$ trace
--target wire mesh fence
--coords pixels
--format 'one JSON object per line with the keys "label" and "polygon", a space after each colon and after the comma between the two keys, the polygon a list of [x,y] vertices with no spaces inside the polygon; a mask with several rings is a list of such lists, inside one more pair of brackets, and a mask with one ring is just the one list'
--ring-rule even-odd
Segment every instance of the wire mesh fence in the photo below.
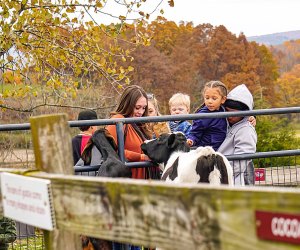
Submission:
{"label": "wire mesh fence", "polygon": [[286,187],[294,186],[298,186],[300,182],[300,158],[299,154],[294,156],[279,157],[265,158],[257,159],[257,165],[260,167],[255,168],[255,185],[281,186],[288,186]]}
{"label": "wire mesh fence", "polygon": [[[264,154],[258,153],[248,156],[245,158],[253,157],[254,167],[253,178],[255,186],[272,186],[295,187],[299,186],[300,182],[300,150],[294,150],[292,156],[290,151],[282,151],[279,153],[268,157]],[[17,222],[16,225],[16,237],[14,242],[8,243],[8,249],[45,249],[43,234],[43,230]],[[96,166],[74,167],[75,175],[93,176],[98,179],[97,172],[100,166]],[[147,163],[130,163],[128,167],[133,167],[154,168],[152,163],[145,164]],[[238,156],[234,156],[234,162],[238,164],[246,159],[237,160]],[[240,159],[246,156],[240,155]],[[3,234],[0,238],[4,238]]]}
{"label": "wire mesh fence", "polygon": [[17,222],[7,218],[2,218],[0,228],[1,226],[0,239],[0,249],[17,250],[40,250],[45,249],[44,239],[42,230],[19,222]]}
{"label": "wire mesh fence", "polygon": [[[252,159],[254,168],[246,172],[251,174],[248,177],[253,180],[253,184],[257,186],[272,186],[295,187],[299,186],[300,180],[300,150],[295,150],[291,153],[290,151],[281,151],[280,153],[267,155],[263,153],[257,153],[246,157],[241,155],[231,159],[239,166],[240,162]],[[32,147],[30,140],[30,128],[28,124],[9,124],[6,126],[0,125],[1,137],[0,143],[2,146],[0,152],[0,167],[12,167],[33,168],[34,159]],[[34,227],[17,222],[10,222],[15,225],[16,233],[12,242],[6,242],[1,240],[0,249],[45,249],[44,239],[42,230]],[[100,166],[87,166],[83,167],[74,167],[75,175],[97,176],[97,172]],[[134,163],[127,163],[127,167],[132,167],[153,168],[153,164],[144,162]],[[81,122],[75,121],[70,123],[71,127],[76,127],[84,124],[89,126],[91,122]],[[19,130],[28,130],[19,140]],[[105,125],[103,122],[93,121],[93,125]],[[6,234],[1,232],[0,239],[6,239]],[[163,122],[167,118],[160,117],[155,119]],[[259,112],[252,111],[252,115],[259,115]],[[188,118],[193,119],[198,117],[190,115]],[[159,171],[154,179],[159,179]],[[264,114],[269,114],[267,110],[260,113]],[[111,120],[106,119],[105,123],[111,123]],[[168,116],[168,119],[175,120],[174,117]],[[280,110],[280,112],[287,112],[290,110]],[[181,118],[177,116],[176,120],[180,120]],[[187,119],[186,116],[181,119]],[[295,111],[299,112],[299,108]],[[151,118],[144,118],[145,120]]]}

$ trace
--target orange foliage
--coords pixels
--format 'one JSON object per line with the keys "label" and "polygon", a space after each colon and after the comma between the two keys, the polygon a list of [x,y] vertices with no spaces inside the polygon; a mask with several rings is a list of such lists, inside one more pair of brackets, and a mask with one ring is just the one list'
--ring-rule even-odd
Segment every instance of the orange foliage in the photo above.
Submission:
{"label": "orange foliage", "polygon": [[193,27],[192,23],[182,23],[178,26],[174,23],[160,17],[149,26],[153,35],[152,46],[137,50],[134,55],[135,59],[133,62],[135,70],[133,77],[136,83],[142,85],[148,91],[155,92],[163,104],[165,111],[170,96],[176,92],[183,92],[189,94],[192,100],[192,108],[198,106],[202,101],[201,91],[204,83],[210,80],[222,80],[230,89],[241,83],[245,83],[252,92],[255,98],[263,100],[273,104],[272,97],[274,93],[275,82],[278,77],[277,65],[270,52],[267,47],[261,46],[254,42],[249,43],[243,34],[236,36],[230,32],[223,26],[219,26],[215,27],[209,24],[204,24]]}
{"label": "orange foliage", "polygon": [[278,79],[277,86],[278,99],[277,100],[276,106],[280,107],[299,106],[300,104],[300,88],[299,90],[300,82],[300,64],[298,64],[294,66],[290,72],[285,73]]}
{"label": "orange foliage", "polygon": [[19,74],[16,72],[11,71],[8,71],[4,72],[2,76],[3,78],[4,83],[9,84],[17,84],[17,85],[22,83],[23,81],[23,77]]}
{"label": "orange foliage", "polygon": [[288,41],[280,45],[274,46],[273,45],[270,49],[274,57],[278,63],[280,68],[280,72],[282,73],[290,71],[293,67],[294,65],[299,64],[300,64],[300,39],[298,40],[294,40]]}

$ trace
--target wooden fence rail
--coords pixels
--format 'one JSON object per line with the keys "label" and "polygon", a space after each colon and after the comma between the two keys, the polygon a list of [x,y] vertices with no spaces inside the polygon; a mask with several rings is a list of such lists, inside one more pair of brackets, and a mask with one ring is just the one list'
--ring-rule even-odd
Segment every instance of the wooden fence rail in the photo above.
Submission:
{"label": "wooden fence rail", "polygon": [[256,220],[255,211],[262,211],[295,215],[299,215],[300,207],[300,191],[293,188],[276,188],[258,187],[246,188],[214,187],[207,185],[183,185],[169,184],[157,181],[115,179],[78,176],[71,176],[38,172],[23,172],[28,176],[43,178],[51,180],[57,228],[60,230],[128,243],[147,246],[157,246],[167,249],[274,249],[299,249],[299,245],[262,240],[256,236],[260,221]]}
{"label": "wooden fence rail", "polygon": [[[80,249],[79,245],[74,243],[78,239],[80,234],[88,235],[114,241],[167,249],[214,249],[219,250],[237,249],[250,250],[257,249],[280,250],[299,249],[300,235],[300,190],[295,188],[255,187],[215,187],[203,184],[169,184],[158,181],[124,179],[100,178],[81,176],[74,176],[70,174],[49,173],[56,172],[51,159],[43,156],[34,158],[44,160],[37,165],[44,172],[0,169],[1,172],[8,171],[23,175],[51,180],[57,229],[59,237],[54,237],[51,233],[47,242],[47,249]],[[61,134],[58,128],[66,129],[64,126],[57,126],[56,122],[67,124],[66,120],[47,117],[37,117],[36,123],[37,127],[41,118],[48,128],[47,133],[41,129],[43,136],[43,142],[39,145],[50,145],[56,149],[47,154],[50,158],[56,151],[65,150],[70,150],[70,146],[48,142],[58,137],[51,134],[56,133]],[[56,121],[51,125],[43,120],[49,118]],[[54,170],[48,171],[47,164],[51,165]],[[63,165],[57,165],[60,172]],[[43,150],[35,150],[44,155]],[[69,156],[60,152],[60,156]],[[54,125],[56,129],[48,129]],[[40,136],[36,133],[38,141]],[[65,138],[64,143],[69,144]],[[67,159],[72,162],[71,158]]]}

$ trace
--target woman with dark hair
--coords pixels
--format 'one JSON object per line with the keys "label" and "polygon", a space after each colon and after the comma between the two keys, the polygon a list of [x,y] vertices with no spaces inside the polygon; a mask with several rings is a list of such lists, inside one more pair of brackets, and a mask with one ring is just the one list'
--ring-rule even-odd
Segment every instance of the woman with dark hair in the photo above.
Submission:
{"label": "woman with dark hair", "polygon": [[[148,116],[148,101],[146,92],[140,86],[132,85],[125,88],[120,98],[119,103],[115,111],[111,113],[111,118],[123,118],[134,117],[136,118],[141,117]],[[124,130],[125,158],[129,161],[141,161],[150,160],[147,155],[143,154],[141,148],[141,144],[146,140],[151,139],[153,133],[149,130],[149,126],[147,124],[137,123],[132,124],[128,124],[124,125]],[[132,171],[132,178],[140,179],[144,179],[148,176],[154,176],[150,173],[146,173],[146,168],[133,168]],[[117,145],[117,140],[116,125],[109,125],[105,127],[113,137]]]}

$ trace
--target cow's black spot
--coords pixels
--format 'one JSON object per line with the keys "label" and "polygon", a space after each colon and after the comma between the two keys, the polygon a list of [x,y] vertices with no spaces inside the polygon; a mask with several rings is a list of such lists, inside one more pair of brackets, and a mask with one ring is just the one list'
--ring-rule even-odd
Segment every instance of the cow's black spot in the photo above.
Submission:
{"label": "cow's black spot", "polygon": [[221,184],[229,184],[228,175],[227,169],[224,161],[222,157],[223,156],[217,155],[216,156],[216,167],[217,167],[221,174]]}
{"label": "cow's black spot", "polygon": [[168,168],[161,178],[162,180],[166,180],[169,175],[169,178],[173,181],[178,175],[178,166],[179,156],[175,161],[172,166]]}
{"label": "cow's black spot", "polygon": [[209,183],[209,177],[210,173],[214,170],[215,160],[215,155],[209,155],[207,156],[202,156],[198,158],[196,168],[196,172],[200,177],[200,178],[198,182],[207,183]]}
{"label": "cow's black spot", "polygon": [[171,168],[173,169],[170,175],[169,176],[170,179],[173,180],[178,176],[178,165],[179,157],[178,157],[173,164]]}

